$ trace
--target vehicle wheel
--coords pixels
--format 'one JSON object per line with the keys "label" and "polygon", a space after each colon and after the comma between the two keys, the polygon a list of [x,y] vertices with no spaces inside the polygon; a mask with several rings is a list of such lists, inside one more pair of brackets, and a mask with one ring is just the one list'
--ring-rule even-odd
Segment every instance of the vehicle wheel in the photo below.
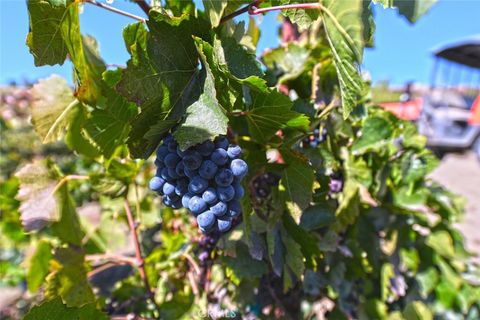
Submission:
{"label": "vehicle wheel", "polygon": [[480,136],[478,137],[477,138],[475,142],[474,142],[472,150],[473,150],[476,155],[478,160],[480,161]]}

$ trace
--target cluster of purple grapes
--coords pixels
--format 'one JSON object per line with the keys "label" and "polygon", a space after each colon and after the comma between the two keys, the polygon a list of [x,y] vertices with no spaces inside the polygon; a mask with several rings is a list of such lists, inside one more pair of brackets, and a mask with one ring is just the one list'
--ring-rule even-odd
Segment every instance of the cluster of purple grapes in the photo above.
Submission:
{"label": "cluster of purple grapes", "polygon": [[328,132],[326,128],[325,127],[321,128],[323,129],[317,128],[314,130],[314,134],[309,136],[302,141],[302,147],[306,147],[308,146],[312,148],[316,148],[317,146],[325,141],[326,141]]}
{"label": "cluster of purple grapes", "polygon": [[274,173],[268,172],[267,172],[258,176],[253,180],[252,184],[254,188],[256,197],[260,199],[266,199],[270,195],[272,187],[274,187],[278,186],[281,177]]}
{"label": "cluster of purple grapes", "polygon": [[242,149],[237,145],[231,145],[226,137],[220,137],[213,141],[209,140],[183,151],[170,134],[164,139],[163,143],[157,150],[157,158],[155,162],[157,169],[156,175],[150,180],[149,187],[163,197],[163,203],[171,208],[178,209],[184,207],[190,210],[197,220],[200,230],[205,233],[216,231],[225,232],[231,228],[233,219],[241,214],[241,206],[239,200],[244,196],[244,189],[241,185],[241,181],[248,171],[247,163],[241,159]]}

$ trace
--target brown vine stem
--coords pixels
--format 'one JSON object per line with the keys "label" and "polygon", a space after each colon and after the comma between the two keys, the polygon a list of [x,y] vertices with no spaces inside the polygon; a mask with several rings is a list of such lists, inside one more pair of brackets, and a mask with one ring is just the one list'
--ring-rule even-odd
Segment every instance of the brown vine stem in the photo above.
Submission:
{"label": "brown vine stem", "polygon": [[145,0],[135,0],[135,3],[148,15],[151,8]]}
{"label": "brown vine stem", "polygon": [[137,226],[134,220],[130,207],[127,197],[124,200],[124,206],[126,213],[129,227],[134,244],[136,260],[136,266],[137,266],[142,280],[144,284],[145,289],[147,292],[148,297],[155,306],[158,311],[160,311],[159,307],[155,301],[153,292],[148,281],[145,269],[145,263],[144,259],[142,255],[140,243],[139,238],[137,232]]}
{"label": "brown vine stem", "polygon": [[225,16],[220,20],[220,24],[225,23],[225,22],[234,18],[242,14],[250,11],[252,7],[256,7],[261,4],[264,0],[256,0],[258,1],[253,1],[253,2],[234,12]]}
{"label": "brown vine stem", "polygon": [[255,8],[255,6],[250,6],[251,10],[249,10],[249,14],[254,15],[265,13],[271,11],[279,10],[298,9],[320,9],[322,4],[318,3],[302,3],[300,4],[292,4],[276,6],[269,7],[263,8]]}
{"label": "brown vine stem", "polygon": [[111,6],[98,2],[95,0],[81,0],[84,2],[89,3],[91,4],[107,10],[124,16],[129,17],[143,23],[146,23],[146,19],[143,18],[125,11],[121,10]]}
{"label": "brown vine stem", "polygon": [[271,11],[279,10],[298,9],[321,9],[324,7],[319,3],[304,3],[292,4],[260,8],[257,6],[265,0],[258,0],[260,1],[255,1],[240,9],[222,18],[220,21],[221,24],[238,16],[242,14],[247,12],[251,15],[256,15],[264,13]]}

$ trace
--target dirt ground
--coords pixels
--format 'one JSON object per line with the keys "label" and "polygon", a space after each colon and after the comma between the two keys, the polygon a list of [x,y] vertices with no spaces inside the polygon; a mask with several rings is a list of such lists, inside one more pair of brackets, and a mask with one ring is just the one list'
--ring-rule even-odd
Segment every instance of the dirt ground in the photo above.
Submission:
{"label": "dirt ground", "polygon": [[435,170],[431,176],[432,178],[446,187],[451,191],[463,196],[467,199],[466,212],[462,221],[458,224],[458,228],[461,230],[465,237],[467,248],[473,253],[480,257],[480,163],[472,152],[463,154],[449,154],[444,157],[439,167]]}

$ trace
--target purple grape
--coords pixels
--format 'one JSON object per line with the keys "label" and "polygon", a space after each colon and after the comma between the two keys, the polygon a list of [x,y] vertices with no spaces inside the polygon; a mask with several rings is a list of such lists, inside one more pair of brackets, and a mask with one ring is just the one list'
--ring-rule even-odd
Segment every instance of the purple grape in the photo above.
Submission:
{"label": "purple grape", "polygon": [[238,183],[234,183],[233,185],[235,192],[234,199],[240,200],[239,199],[243,198],[245,192],[243,187]]}
{"label": "purple grape", "polygon": [[231,161],[230,168],[232,172],[235,177],[241,177],[245,176],[248,171],[248,166],[244,160],[240,159],[235,159]]}
{"label": "purple grape", "polygon": [[209,204],[215,203],[217,200],[217,196],[216,191],[215,189],[210,187],[203,192],[202,198]]}
{"label": "purple grape", "polygon": [[200,176],[206,179],[212,179],[215,175],[217,173],[218,167],[214,162],[210,160],[205,160],[207,161],[204,161],[198,171]]}
{"label": "purple grape", "polygon": [[163,186],[163,193],[168,196],[174,193],[175,191],[175,186],[172,184],[168,182],[166,182]]}
{"label": "purple grape", "polygon": [[169,153],[165,158],[164,162],[165,162],[166,167],[171,168],[175,168],[177,164],[180,160],[180,157],[175,153]]}
{"label": "purple grape", "polygon": [[193,196],[188,202],[188,207],[193,214],[198,214],[206,209],[207,206],[206,203],[201,197],[197,196]]}
{"label": "purple grape", "polygon": [[223,216],[227,211],[227,204],[224,202],[219,202],[214,205],[210,207],[210,211],[216,216]]}
{"label": "purple grape", "polygon": [[215,176],[215,182],[218,186],[225,187],[229,186],[233,181],[234,176],[233,175],[232,171],[229,169],[227,169],[223,168],[225,169],[220,169],[216,175]]}
{"label": "purple grape", "polygon": [[192,178],[199,175],[198,170],[191,170],[187,168],[184,168],[184,172],[185,176],[189,177],[187,178]]}
{"label": "purple grape", "polygon": [[185,168],[191,170],[195,170],[199,168],[201,166],[202,162],[202,158],[201,154],[195,151],[188,151],[185,155],[183,159],[184,164]]}
{"label": "purple grape", "polygon": [[188,193],[188,192],[184,194],[181,200],[182,202],[183,207],[188,208],[189,208],[189,203],[190,199],[195,195],[190,193]]}
{"label": "purple grape", "polygon": [[172,153],[176,153],[177,152],[177,148],[178,144],[174,141],[171,141],[168,145],[168,151]]}
{"label": "purple grape", "polygon": [[231,218],[239,216],[242,212],[241,206],[239,202],[237,201],[232,201],[228,203],[228,208],[227,212],[228,216],[233,217]]}
{"label": "purple grape", "polygon": [[226,150],[219,148],[212,152],[211,159],[212,161],[219,166],[225,165],[228,161],[228,155]]}
{"label": "purple grape", "polygon": [[165,182],[165,180],[160,177],[155,176],[155,177],[152,178],[149,183],[149,188],[154,191],[157,191],[162,189]]}
{"label": "purple grape", "polygon": [[168,174],[171,178],[176,179],[180,178],[180,176],[179,176],[174,168],[168,168]]}
{"label": "purple grape", "polygon": [[184,165],[183,161],[180,161],[177,165],[175,169],[176,174],[180,177],[184,177],[185,175],[184,169]]}
{"label": "purple grape", "polygon": [[208,186],[208,181],[199,176],[196,176],[191,179],[189,184],[188,187],[188,191],[192,193],[199,194],[201,194]]}
{"label": "purple grape", "polygon": [[242,152],[242,150],[240,146],[236,145],[230,145],[227,150],[228,157],[232,159],[235,159],[241,156]]}
{"label": "purple grape", "polygon": [[156,153],[157,157],[157,161],[158,160],[163,162],[165,157],[169,154],[168,147],[164,145],[163,145],[158,148]]}
{"label": "purple grape", "polygon": [[179,195],[177,196],[182,196],[186,193],[188,192],[188,180],[186,179],[178,179],[177,182],[175,189],[175,194]]}
{"label": "purple grape", "polygon": [[227,138],[223,137],[218,137],[215,142],[215,146],[216,148],[220,148],[226,150],[227,150],[228,146],[229,146],[229,142]]}
{"label": "purple grape", "polygon": [[223,233],[228,231],[231,227],[232,226],[232,222],[231,220],[227,218],[228,219],[217,219],[217,227],[219,231]]}
{"label": "purple grape", "polygon": [[212,153],[215,148],[215,144],[212,141],[208,140],[204,142],[197,147],[197,151],[203,156],[208,156]]}
{"label": "purple grape", "polygon": [[235,194],[234,188],[230,185],[231,186],[223,187],[218,187],[217,190],[217,194],[220,201],[227,202],[233,199],[233,198]]}
{"label": "purple grape", "polygon": [[197,222],[199,226],[199,227],[207,231],[211,230],[214,225],[215,225],[216,219],[214,214],[209,210],[199,214],[197,217]]}

